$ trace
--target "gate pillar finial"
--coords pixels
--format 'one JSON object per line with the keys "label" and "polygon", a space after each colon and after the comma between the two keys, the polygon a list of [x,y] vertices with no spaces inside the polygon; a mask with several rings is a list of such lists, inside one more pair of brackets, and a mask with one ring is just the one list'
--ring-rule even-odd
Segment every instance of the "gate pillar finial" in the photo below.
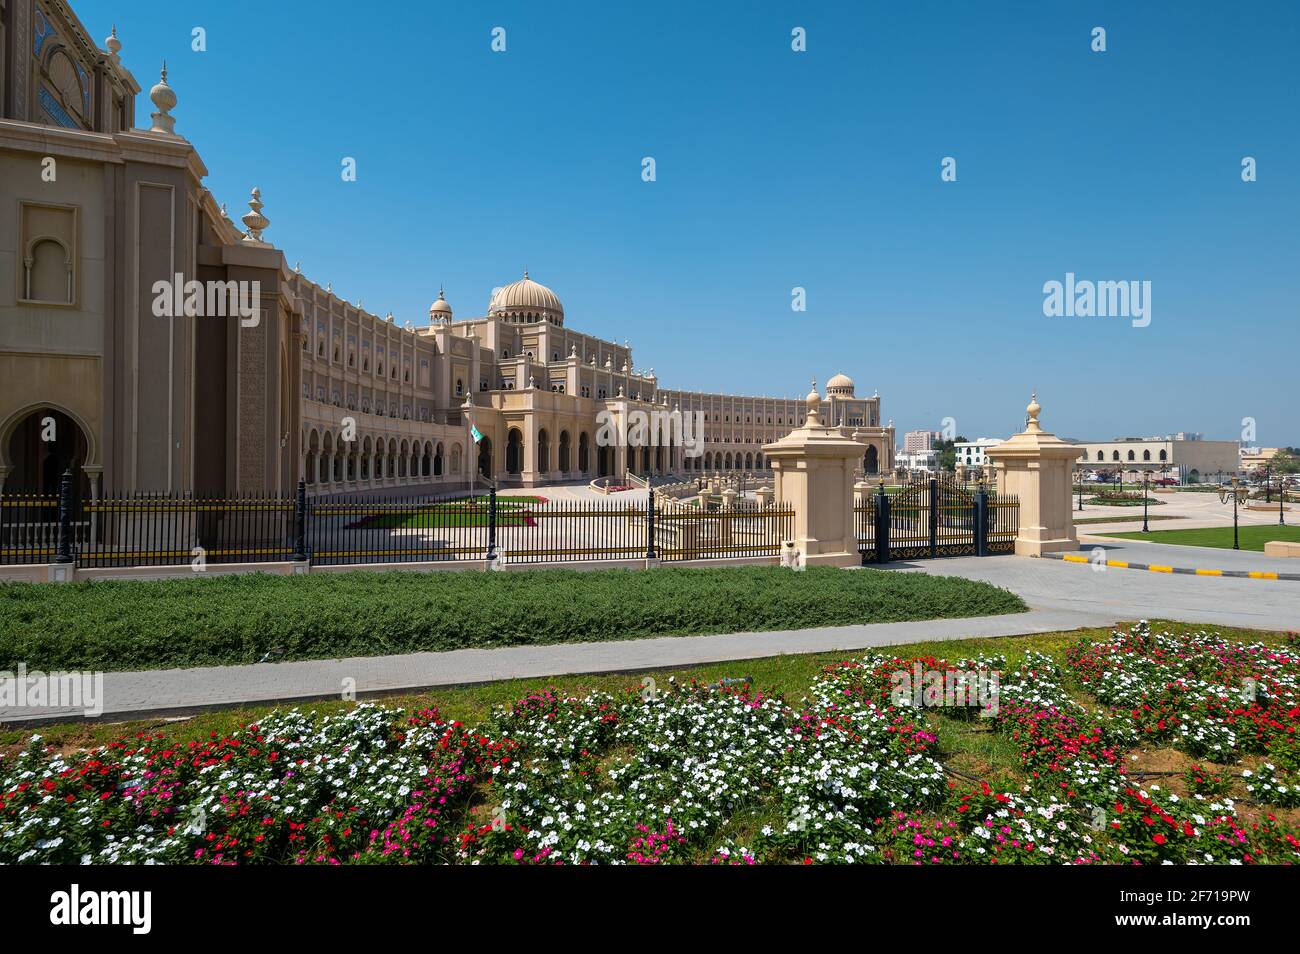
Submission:
{"label": "gate pillar finial", "polygon": [[1015,554],[1031,556],[1077,549],[1078,541],[1073,519],[1073,467],[1084,450],[1042,429],[1039,419],[1041,408],[1035,393],[1028,407],[1026,429],[1003,443],[987,449],[985,455],[995,470],[998,493],[1015,495],[1019,501],[1019,525],[1015,543]]}

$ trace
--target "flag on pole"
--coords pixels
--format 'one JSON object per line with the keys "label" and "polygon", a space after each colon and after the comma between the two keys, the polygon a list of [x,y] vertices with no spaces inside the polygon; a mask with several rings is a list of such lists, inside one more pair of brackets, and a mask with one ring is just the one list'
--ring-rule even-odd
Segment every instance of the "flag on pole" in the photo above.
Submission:
{"label": "flag on pole", "polygon": [[471,425],[471,434],[473,439],[476,444],[482,440],[483,436],[476,426]]}

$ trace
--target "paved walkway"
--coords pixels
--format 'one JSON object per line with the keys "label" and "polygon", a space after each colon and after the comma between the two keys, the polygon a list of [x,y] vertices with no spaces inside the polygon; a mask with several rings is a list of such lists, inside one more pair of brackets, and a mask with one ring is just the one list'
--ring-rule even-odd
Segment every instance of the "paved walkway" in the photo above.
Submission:
{"label": "paved walkway", "polygon": [[[492,681],[589,673],[631,672],[761,658],[783,654],[858,650],[873,647],[940,640],[1033,634],[1085,626],[1108,626],[1122,619],[1112,612],[1084,613],[1044,609],[1025,613],[955,620],[890,623],[799,630],[537,646],[526,646],[370,657],[104,674],[104,721],[183,715],[208,709],[250,704],[340,697],[346,680],[354,680],[358,697]],[[46,708],[0,709],[0,720],[35,724],[82,718],[79,710]]]}
{"label": "paved walkway", "polygon": [[1010,557],[965,557],[926,561],[914,564],[892,564],[893,569],[959,576],[994,583],[1019,594],[1031,607],[1127,620],[1164,618],[1192,623],[1281,631],[1300,630],[1300,587],[1288,582],[1146,573],[1123,569],[1083,567],[1057,560]]}

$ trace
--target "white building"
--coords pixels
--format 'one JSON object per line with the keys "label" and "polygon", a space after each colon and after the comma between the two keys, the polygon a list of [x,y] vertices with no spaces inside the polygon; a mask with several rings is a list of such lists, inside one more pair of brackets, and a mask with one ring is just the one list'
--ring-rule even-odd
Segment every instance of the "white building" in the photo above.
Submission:
{"label": "white building", "polygon": [[974,441],[959,442],[954,445],[956,456],[956,464],[969,468],[973,467],[982,468],[987,464],[985,453],[988,448],[1004,443],[1003,439],[995,439],[982,437]]}
{"label": "white building", "polygon": [[930,449],[910,452],[902,451],[896,453],[896,466],[912,471],[933,472],[937,470],[937,460],[938,454],[937,450]]}

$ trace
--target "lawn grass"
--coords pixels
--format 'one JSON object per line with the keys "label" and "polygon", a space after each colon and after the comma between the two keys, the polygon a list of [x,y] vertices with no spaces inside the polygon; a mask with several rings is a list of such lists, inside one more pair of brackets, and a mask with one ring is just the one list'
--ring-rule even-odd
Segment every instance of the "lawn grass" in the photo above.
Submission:
{"label": "lawn grass", "polygon": [[[412,512],[384,513],[365,517],[347,525],[344,529],[441,529],[457,527],[484,527],[488,525],[488,497],[480,495],[472,498],[468,496],[429,504]],[[524,512],[528,506],[543,503],[545,499],[534,496],[498,496],[497,501],[497,525],[506,527],[532,525]]]}
{"label": "lawn grass", "polygon": [[[436,707],[444,717],[472,725],[490,720],[497,708],[551,687],[564,695],[581,696],[596,690],[617,694],[642,688],[644,674],[617,673],[533,678],[438,689],[429,692],[384,694],[383,704],[414,710]],[[35,730],[18,726],[0,726],[0,751],[19,749],[36,730],[47,745],[69,750],[97,746],[141,732],[165,731],[168,737],[182,743],[225,735],[287,705],[256,705],[205,712],[191,717],[113,723],[93,720],[45,725]],[[865,654],[866,650],[787,655],[655,671],[652,676],[660,685],[675,677],[678,682],[697,680],[710,685],[724,678],[752,677],[754,687],[796,705],[824,666]],[[1112,630],[1099,628],[1026,635],[917,643],[896,647],[900,655],[954,659],[1003,653],[1013,671],[1027,652],[1040,652],[1063,662],[1067,648],[1081,640],[1106,638]],[[1017,746],[982,730],[980,723],[953,722],[932,712],[927,715],[943,749],[959,757],[965,771],[979,767],[986,775],[1014,777],[1020,770]],[[1216,631],[1231,639],[1283,646],[1287,637],[1282,633],[1215,627]],[[356,706],[355,701],[329,700],[297,704],[297,708],[335,714]],[[1177,634],[1204,630],[1203,626],[1155,620],[1152,629]]]}
{"label": "lawn grass", "polygon": [[[1215,527],[1217,528],[1161,530],[1144,533],[1139,531],[1110,533],[1105,536],[1158,543],[1231,549],[1233,545],[1233,527]],[[1246,525],[1239,528],[1240,549],[1263,552],[1265,544],[1270,541],[1300,542],[1300,526],[1259,525]]]}
{"label": "lawn grass", "polygon": [[462,572],[370,572],[285,576],[257,574],[163,580],[0,585],[0,670],[28,669],[117,671],[257,663],[268,652],[277,660],[350,657],[514,645],[534,645],[979,616],[1026,611],[1017,595],[981,581],[865,569],[848,571],[822,567],[796,573],[777,567],[582,571],[554,569],[504,573]]}
{"label": "lawn grass", "polygon": [[[1143,518],[1142,514],[1102,516],[1078,518],[1076,510],[1076,515],[1073,521],[1075,525],[1130,522],[1141,522]],[[1146,518],[1150,521],[1182,520],[1188,518],[1177,515],[1157,515],[1153,514]]]}

